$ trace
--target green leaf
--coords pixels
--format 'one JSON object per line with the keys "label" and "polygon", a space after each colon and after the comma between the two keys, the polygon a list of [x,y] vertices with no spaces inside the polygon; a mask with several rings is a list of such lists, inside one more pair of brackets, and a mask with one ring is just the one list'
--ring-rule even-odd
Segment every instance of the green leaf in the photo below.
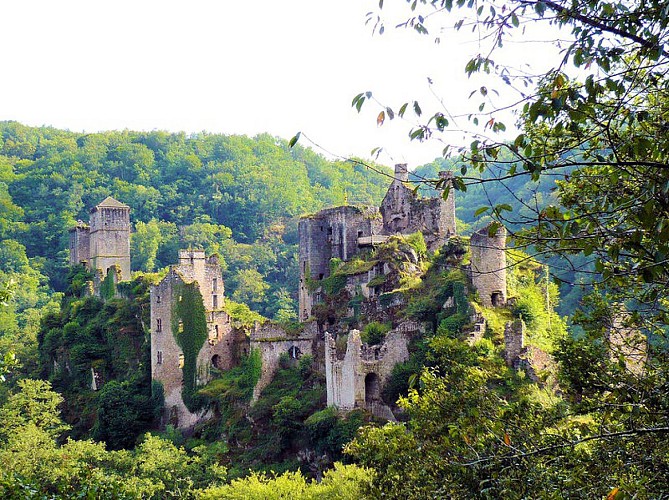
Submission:
{"label": "green leaf", "polygon": [[422,112],[422,111],[417,101],[414,101],[413,104],[413,109],[417,116],[421,116]]}
{"label": "green leaf", "polygon": [[490,207],[486,206],[483,206],[476,210],[474,214],[474,217],[477,217],[488,211]]}
{"label": "green leaf", "polygon": [[292,148],[296,145],[299,140],[301,136],[301,132],[298,131],[290,140],[289,143],[289,148]]}
{"label": "green leaf", "polygon": [[408,104],[409,103],[404,103],[400,108],[398,112],[398,115],[401,117],[403,117],[406,111]]}

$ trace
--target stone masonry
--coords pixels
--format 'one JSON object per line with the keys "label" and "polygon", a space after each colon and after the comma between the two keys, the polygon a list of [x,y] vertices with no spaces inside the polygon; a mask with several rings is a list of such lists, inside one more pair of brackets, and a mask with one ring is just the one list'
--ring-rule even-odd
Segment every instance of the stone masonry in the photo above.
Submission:
{"label": "stone masonry", "polygon": [[[418,198],[407,185],[408,179],[407,164],[397,164],[395,168],[395,176],[381,204],[380,211],[383,221],[383,234],[387,235],[400,234],[410,234],[418,231],[422,232],[428,247],[432,251],[442,246],[450,236],[455,235],[455,206],[454,197],[451,191],[446,201],[441,197],[425,199]],[[440,172],[440,177],[450,183],[451,172]]]}
{"label": "stone masonry", "polygon": [[517,319],[512,322],[506,323],[504,331],[504,344],[505,342],[504,357],[505,361],[508,366],[513,366],[518,359],[525,346],[524,342],[525,338],[525,322],[521,319]]}
{"label": "stone masonry", "polygon": [[363,344],[358,330],[351,330],[348,335],[345,355],[338,356],[335,339],[329,332],[325,333],[325,352],[327,399],[327,405],[346,411],[356,408],[364,408],[379,417],[394,420],[391,410],[381,399],[381,389],[391,374],[395,364],[408,360],[408,338],[402,328],[389,331],[381,345],[372,346]]}
{"label": "stone masonry", "polygon": [[329,265],[331,258],[336,258],[346,261],[355,255],[359,249],[359,238],[368,238],[381,231],[382,224],[380,215],[377,209],[345,206],[323,210],[314,215],[302,218],[299,223],[298,229],[299,235],[299,253],[300,271],[299,294],[299,316],[301,321],[306,321],[311,315],[312,306],[320,301],[319,292],[312,289],[312,283],[327,277],[330,273]]}
{"label": "stone masonry", "polygon": [[253,401],[257,400],[263,390],[272,380],[279,366],[280,358],[284,354],[294,361],[305,355],[313,355],[316,350],[314,346],[318,332],[316,322],[311,322],[304,324],[304,330],[297,335],[289,335],[278,325],[267,321],[264,325],[256,324],[250,334],[250,349],[257,349],[260,353],[262,362],[261,375],[254,389],[253,396]]}
{"label": "stone masonry", "polygon": [[[426,199],[421,199],[407,186],[408,172],[406,164],[397,164],[395,168],[395,176],[382,202],[380,209],[369,207],[362,208],[346,206],[327,209],[301,219],[299,223],[299,258],[300,272],[299,295],[299,319],[305,321],[312,316],[312,307],[321,301],[321,292],[318,286],[318,281],[328,277],[330,273],[329,265],[332,257],[347,261],[364,248],[383,242],[393,235],[410,234],[421,231],[429,248],[432,252],[444,244],[448,238],[455,235],[455,204],[453,192],[445,201],[442,197]],[[439,176],[449,184],[450,172],[441,172]]]}
{"label": "stone masonry", "polygon": [[470,241],[471,265],[471,278],[473,287],[478,291],[482,305],[488,307],[503,306],[507,301],[506,278],[506,231],[504,227],[499,227],[494,235],[489,236],[489,226],[483,228],[472,235]]}
{"label": "stone masonry", "polygon": [[163,424],[170,423],[179,428],[187,428],[197,423],[201,416],[191,413],[186,407],[182,398],[183,380],[183,354],[174,337],[174,329],[185,335],[189,332],[181,332],[182,326],[172,324],[172,316],[174,304],[181,299],[179,295],[180,284],[197,283],[203,299],[208,333],[208,339],[201,348],[197,358],[197,385],[203,385],[210,380],[211,367],[223,370],[233,367],[236,362],[236,350],[238,342],[230,323],[230,318],[224,310],[223,282],[220,265],[217,256],[205,257],[204,251],[194,250],[182,250],[179,254],[179,264],[171,267],[170,271],[158,284],[151,287],[151,357],[152,379],[162,384],[165,400]]}
{"label": "stone masonry", "polygon": [[120,281],[127,281],[131,279],[130,258],[130,230],[129,207],[111,197],[107,198],[91,209],[89,225],[79,221],[75,227],[70,230],[70,264],[74,265],[82,263],[92,272],[100,274],[103,279],[114,265],[120,274]]}

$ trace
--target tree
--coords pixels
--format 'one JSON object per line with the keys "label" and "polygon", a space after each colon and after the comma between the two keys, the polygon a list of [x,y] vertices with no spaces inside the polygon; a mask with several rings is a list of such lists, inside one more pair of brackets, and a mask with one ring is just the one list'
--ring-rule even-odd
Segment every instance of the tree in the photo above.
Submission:
{"label": "tree", "polygon": [[[534,447],[510,440],[515,451],[502,454],[488,445],[484,454],[476,447],[485,443],[485,436],[451,449],[457,456],[442,462],[446,475],[459,470],[452,480],[475,489],[474,479],[491,478],[477,485],[482,496],[489,484],[497,494],[510,491],[500,471],[524,470],[526,495],[546,494],[567,477],[580,491],[605,496],[608,484],[616,487],[613,493],[654,496],[665,489],[666,461],[662,457],[669,444],[669,410],[664,402],[668,373],[666,332],[669,321],[669,224],[669,145],[667,131],[669,84],[669,27],[665,2],[649,1],[611,2],[559,0],[414,1],[409,3],[412,13],[402,26],[428,36],[446,26],[473,28],[480,42],[464,70],[470,77],[497,76],[500,88],[478,83],[471,95],[481,99],[477,110],[455,120],[448,109],[428,110],[415,101],[389,107],[367,91],[355,96],[352,105],[359,110],[369,100],[381,106],[377,122],[413,114],[418,124],[408,132],[414,140],[446,140],[444,134],[468,119],[471,145],[459,148],[458,171],[452,187],[464,191],[471,185],[505,187],[526,210],[522,215],[511,210],[511,205],[491,199],[479,212],[511,227],[515,244],[541,256],[560,255],[563,265],[585,275],[586,282],[599,284],[575,320],[586,330],[583,338],[564,340],[558,351],[567,396],[569,420],[554,430],[545,420],[524,434],[534,436]],[[533,78],[497,61],[503,60],[509,41],[525,41],[524,32],[543,23],[545,33],[556,33],[555,44],[563,46],[552,67]],[[415,413],[411,435],[420,438],[420,428],[432,422],[448,422],[465,401],[443,404],[444,396],[429,389],[443,383],[442,377],[424,377],[426,388],[404,401],[408,411]],[[641,369],[634,369],[623,356],[607,359],[612,347],[610,337],[616,332],[638,331],[651,341]],[[509,186],[520,177],[537,183],[547,177],[557,178],[557,203],[543,206],[537,197],[522,198]],[[371,435],[355,452],[368,465],[373,465],[381,445]],[[449,428],[419,439],[417,461],[430,456],[428,444],[452,436]],[[507,109],[516,111],[520,132],[510,140],[500,135],[508,130],[503,117]],[[377,31],[384,32],[383,18],[371,16]],[[487,416],[491,430],[501,417],[493,412]],[[606,305],[587,306],[603,298]],[[552,432],[563,442],[550,441]],[[446,455],[444,447],[437,446],[441,457]],[[455,434],[463,437],[459,423]]]}
{"label": "tree", "polygon": [[0,409],[0,437],[6,438],[29,425],[35,426],[53,439],[70,428],[61,420],[59,406],[63,401],[62,396],[52,390],[49,382],[38,380],[22,379],[17,383],[19,391],[9,397],[7,401]]}
{"label": "tree", "polygon": [[[472,2],[444,0],[429,2],[422,0],[411,5],[413,16],[402,25],[427,35],[434,28],[453,19],[457,28],[473,25],[482,32],[478,55],[470,60],[464,70],[470,75],[495,73],[505,85],[537,84],[531,92],[522,91],[522,98],[510,104],[501,101],[508,93],[493,101],[492,88],[482,87],[475,91],[481,97],[480,112],[469,115],[477,136],[464,152],[462,174],[456,178],[455,189],[465,189],[470,182],[500,183],[523,175],[538,180],[544,175],[561,173],[560,197],[563,207],[549,207],[535,214],[533,231],[520,235],[522,244],[541,244],[541,249],[592,254],[603,278],[635,284],[663,284],[666,280],[663,266],[669,232],[662,221],[668,205],[662,189],[667,179],[667,141],[665,133],[668,53],[665,49],[669,33],[663,2],[632,2],[613,4],[594,1],[491,0],[477,3],[477,10],[471,13]],[[511,68],[495,63],[494,56],[503,56],[504,42],[522,37],[522,30],[535,23],[542,23],[558,29],[564,49],[552,68],[534,79],[514,73]],[[401,106],[398,115],[413,111],[417,118],[429,117],[409,133],[413,139],[428,140],[453,127],[443,109],[432,114],[424,112],[419,104]],[[522,133],[509,142],[485,136],[490,132],[505,132],[506,126],[498,120],[502,109],[510,105],[517,110]],[[484,171],[493,163],[504,168],[487,180],[470,178],[469,169]],[[505,222],[507,206],[493,206],[491,212]],[[358,109],[372,93],[362,93],[353,100]],[[658,295],[653,292],[647,298],[654,300]],[[378,17],[377,30],[384,26]]]}

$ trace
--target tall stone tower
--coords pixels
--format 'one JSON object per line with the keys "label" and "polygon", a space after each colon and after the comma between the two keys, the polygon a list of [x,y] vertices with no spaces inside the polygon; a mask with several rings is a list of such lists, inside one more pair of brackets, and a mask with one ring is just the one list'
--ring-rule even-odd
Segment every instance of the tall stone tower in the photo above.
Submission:
{"label": "tall stone tower", "polygon": [[90,229],[89,225],[80,220],[77,225],[69,230],[70,236],[70,264],[71,266],[82,264],[88,267],[90,258]]}
{"label": "tall stone tower", "polygon": [[442,241],[439,243],[443,244],[451,237],[456,235],[455,199],[455,194],[452,183],[453,173],[449,171],[439,171],[439,178],[445,180],[441,190],[449,189],[449,193],[447,199],[440,198],[440,214],[439,231],[442,237]]}
{"label": "tall stone tower", "polygon": [[388,234],[410,233],[412,209],[413,208],[412,201],[414,197],[411,189],[409,189],[405,183],[409,181],[407,164],[395,164],[394,178],[380,206],[380,210],[383,220],[383,230]]}
{"label": "tall stone tower", "polygon": [[[183,387],[188,387],[184,377],[188,374],[194,378],[189,381],[194,388],[203,385],[212,378],[212,369],[229,370],[237,361],[237,347],[241,340],[236,338],[228,315],[224,310],[224,287],[220,264],[217,255],[206,257],[203,250],[179,250],[179,265],[172,265],[167,275],[157,284],[151,286],[151,371],[153,380],[161,383],[164,394],[164,409],[162,424],[170,423],[179,429],[194,426],[203,416],[189,411],[183,399]],[[201,297],[203,309],[195,308],[180,313],[177,306],[182,300],[185,286],[197,286]],[[198,341],[196,353],[185,351],[183,345],[192,345]],[[206,332],[195,330],[197,324],[205,325]],[[204,333],[206,337],[198,337]]]}
{"label": "tall stone tower", "polygon": [[489,225],[474,233],[470,240],[471,264],[471,277],[473,286],[478,292],[483,305],[487,307],[495,307],[504,305],[507,299],[506,256],[506,231],[505,227],[499,227],[494,235],[489,235]]}
{"label": "tall stone tower", "polygon": [[122,203],[111,197],[108,197],[91,210],[89,236],[89,262],[88,267],[93,271],[100,269],[105,277],[110,267],[115,266],[120,273],[121,281],[131,280],[130,257],[130,231],[129,206]]}

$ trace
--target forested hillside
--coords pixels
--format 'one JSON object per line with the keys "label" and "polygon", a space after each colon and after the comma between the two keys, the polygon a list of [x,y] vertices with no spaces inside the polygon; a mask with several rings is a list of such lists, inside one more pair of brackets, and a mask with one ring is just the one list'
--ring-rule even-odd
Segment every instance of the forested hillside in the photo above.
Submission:
{"label": "forested hillside", "polygon": [[132,207],[132,269],[151,272],[176,262],[178,248],[193,246],[220,253],[224,262],[226,294],[235,301],[244,302],[262,314],[282,320],[295,319],[297,216],[328,206],[349,203],[377,204],[385,191],[388,179],[356,163],[333,162],[299,146],[290,149],[286,141],[265,135],[253,138],[202,133],[189,136],[162,132],[139,133],[127,131],[90,134],[70,132],[47,127],[33,128],[14,122],[2,122],[0,132],[0,283],[20,282],[10,307],[2,311],[0,343],[22,331],[21,342],[33,342],[39,309],[53,307],[61,299],[51,293],[66,289],[68,230],[79,220],[88,221],[88,210],[110,194]]}

